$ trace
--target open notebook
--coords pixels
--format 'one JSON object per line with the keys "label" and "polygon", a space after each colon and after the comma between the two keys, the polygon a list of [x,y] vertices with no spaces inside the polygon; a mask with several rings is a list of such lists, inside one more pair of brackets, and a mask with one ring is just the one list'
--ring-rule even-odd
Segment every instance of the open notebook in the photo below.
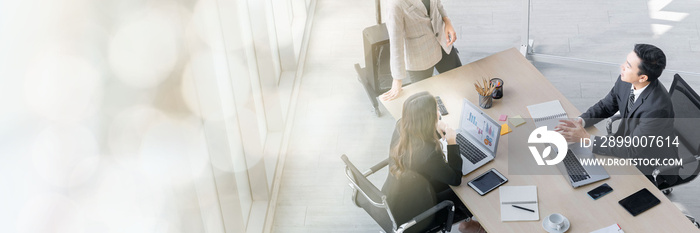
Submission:
{"label": "open notebook", "polygon": [[[501,186],[499,190],[501,209],[501,221],[535,221],[539,220],[539,214],[537,192],[536,186]],[[532,210],[534,210],[534,212],[523,210],[512,206],[514,205]]]}
{"label": "open notebook", "polygon": [[547,130],[554,130],[554,127],[559,124],[559,120],[567,118],[567,114],[558,99],[553,101],[545,102],[539,104],[531,105],[527,106],[529,112],[537,128],[543,126],[547,126]]}

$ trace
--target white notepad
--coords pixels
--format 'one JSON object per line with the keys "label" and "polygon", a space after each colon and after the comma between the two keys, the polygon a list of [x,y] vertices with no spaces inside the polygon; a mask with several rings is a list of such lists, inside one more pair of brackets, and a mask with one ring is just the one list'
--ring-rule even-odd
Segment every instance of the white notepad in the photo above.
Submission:
{"label": "white notepad", "polygon": [[[537,196],[537,190],[536,186],[501,186],[499,189],[501,209],[501,221],[539,221],[539,214]],[[534,213],[511,206],[514,205],[529,209],[534,210]]]}
{"label": "white notepad", "polygon": [[537,128],[543,126],[547,126],[547,130],[554,130],[554,127],[560,123],[559,120],[567,118],[567,114],[558,99],[553,101],[545,102],[539,104],[531,105],[527,106],[529,112]]}
{"label": "white notepad", "polygon": [[603,228],[602,228],[598,230],[590,232],[591,233],[624,233],[624,232],[618,224],[614,224],[607,227]]}

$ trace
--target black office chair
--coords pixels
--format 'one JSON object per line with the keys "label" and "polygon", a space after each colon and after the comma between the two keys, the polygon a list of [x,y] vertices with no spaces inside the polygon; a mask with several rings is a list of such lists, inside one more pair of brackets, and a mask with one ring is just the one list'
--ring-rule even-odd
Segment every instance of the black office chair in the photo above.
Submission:
{"label": "black office chair", "polygon": [[[379,116],[381,115],[378,105],[378,96],[391,89],[393,78],[390,71],[390,51],[388,34],[386,24],[378,24],[373,26],[368,27],[363,30],[363,38],[365,62],[365,66],[363,69],[359,64],[355,64],[355,68],[358,75],[358,80],[363,86],[373,106],[376,115]],[[410,79],[404,79],[402,83],[404,86],[410,84]]]}
{"label": "black office chair", "polygon": [[[669,91],[674,109],[674,128],[679,140],[678,155],[682,162],[683,166],[667,166],[655,169],[651,174],[655,181],[658,175],[678,168],[678,181],[673,184],[656,184],[659,189],[666,195],[670,194],[675,186],[687,183],[696,178],[700,172],[700,167],[698,162],[700,158],[699,154],[700,148],[700,123],[700,96],[676,73]],[[608,122],[606,127],[608,134],[612,134],[617,128],[616,121],[622,117],[618,114],[608,119]]]}
{"label": "black office chair", "polygon": [[[378,105],[378,101],[377,97],[391,89],[393,79],[390,72],[389,57],[389,43],[388,32],[385,24],[381,20],[381,7],[380,0],[376,0],[375,3],[377,24],[373,26],[368,27],[363,30],[363,38],[365,61],[365,67],[361,69],[360,64],[355,64],[355,68],[358,75],[358,80],[363,86],[373,106],[376,116],[381,115]],[[404,80],[403,86],[409,84],[410,80]]]}
{"label": "black office chair", "polygon": [[[362,173],[350,162],[346,155],[342,155],[341,158],[346,165],[346,175],[350,182],[349,184],[353,190],[352,199],[355,205],[362,208],[379,224],[383,231],[388,233],[415,232],[450,232],[454,215],[454,203],[450,201],[446,201],[436,204],[434,191],[428,181],[417,173],[410,171],[404,173],[396,184],[389,192],[400,192],[413,194],[408,197],[400,200],[388,200],[386,195],[367,179],[368,176],[388,165],[388,158],[374,166],[364,173]],[[394,213],[391,209],[399,209],[403,205],[412,205],[413,208],[418,208],[425,209],[423,212],[411,217],[406,215],[406,213]],[[441,211],[446,212],[444,219],[437,219],[435,214]]]}

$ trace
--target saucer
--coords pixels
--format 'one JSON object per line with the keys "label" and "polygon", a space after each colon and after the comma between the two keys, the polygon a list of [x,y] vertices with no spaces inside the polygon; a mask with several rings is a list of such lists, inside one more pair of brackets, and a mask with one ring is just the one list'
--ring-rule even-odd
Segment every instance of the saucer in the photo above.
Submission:
{"label": "saucer", "polygon": [[561,233],[565,232],[569,229],[570,225],[568,218],[564,217],[564,225],[560,231],[558,231],[555,229],[549,228],[545,226],[545,221],[548,221],[548,217],[546,217],[542,222],[542,226],[547,232],[552,233]]}

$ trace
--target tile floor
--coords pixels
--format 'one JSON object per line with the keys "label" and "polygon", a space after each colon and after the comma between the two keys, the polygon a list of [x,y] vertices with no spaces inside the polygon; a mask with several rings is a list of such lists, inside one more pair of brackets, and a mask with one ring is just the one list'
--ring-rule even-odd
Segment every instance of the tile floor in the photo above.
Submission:
{"label": "tile floor", "polygon": [[[350,200],[350,189],[344,176],[340,155],[346,154],[361,171],[388,156],[388,146],[395,119],[388,114],[376,117],[353,68],[354,63],[364,64],[361,32],[364,28],[375,24],[374,0],[339,1],[335,0],[317,0],[315,16],[311,32],[304,74],[302,78],[288,152],[286,157],[272,232],[376,232],[380,229],[364,211],[354,206]],[[535,52],[540,53],[617,63],[622,61],[635,43],[651,43],[663,48],[667,55],[669,69],[700,73],[700,36],[698,28],[700,21],[700,1],[676,0],[671,1],[653,0],[643,2],[627,0],[616,1],[594,0],[587,1],[533,0],[531,6],[531,39],[535,39]],[[505,49],[519,46],[521,36],[523,4],[518,0],[442,0],[443,4],[458,33],[457,47],[464,64]],[[572,102],[583,112],[607,93],[618,74],[617,66],[606,69],[589,69],[577,66],[535,63],[536,67]],[[700,203],[693,199],[700,191],[700,180],[677,189],[668,197],[685,205],[696,215],[700,215]],[[372,176],[372,181],[381,186],[387,174],[384,170]],[[686,76],[686,80],[694,87],[700,88],[700,76]],[[666,73],[661,78],[666,87],[670,86],[672,73]]]}

